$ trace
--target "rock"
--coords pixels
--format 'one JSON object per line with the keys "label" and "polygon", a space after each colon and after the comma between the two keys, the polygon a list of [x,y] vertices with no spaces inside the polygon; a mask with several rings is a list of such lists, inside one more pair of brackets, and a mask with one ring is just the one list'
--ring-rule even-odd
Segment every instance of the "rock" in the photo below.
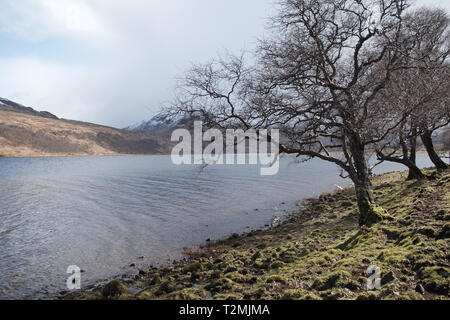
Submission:
{"label": "rock", "polygon": [[135,267],[136,265],[137,264],[134,263],[130,264],[130,267]]}
{"label": "rock", "polygon": [[426,227],[420,227],[416,229],[415,232],[416,233],[422,234],[428,237],[433,238],[435,236],[435,232],[432,228]]}
{"label": "rock", "polygon": [[162,283],[161,284],[158,290],[155,294],[159,296],[166,293],[170,293],[176,290],[174,284],[168,281]]}
{"label": "rock", "polygon": [[391,271],[390,270],[387,274],[382,277],[381,282],[382,285],[389,283],[395,280],[397,280],[397,278],[393,272]]}
{"label": "rock", "polygon": [[201,271],[203,269],[203,265],[197,262],[195,263],[194,263],[187,265],[183,268],[183,272],[186,273],[192,273]]}
{"label": "rock", "polygon": [[191,282],[195,282],[199,280],[200,278],[201,280],[201,275],[199,273],[195,272],[191,274],[190,278]]}
{"label": "rock", "polygon": [[139,270],[139,275],[141,275],[142,276],[147,274],[147,271],[146,271],[142,269]]}
{"label": "rock", "polygon": [[125,293],[128,293],[128,289],[122,282],[117,280],[114,280],[110,282],[102,289],[102,294],[105,298],[109,298],[119,296]]}
{"label": "rock", "polygon": [[420,284],[418,284],[415,289],[415,291],[421,294],[422,295],[424,295],[425,291],[424,287]]}
{"label": "rock", "polygon": [[161,283],[161,279],[159,275],[155,275],[151,281],[150,280],[150,285],[155,285]]}

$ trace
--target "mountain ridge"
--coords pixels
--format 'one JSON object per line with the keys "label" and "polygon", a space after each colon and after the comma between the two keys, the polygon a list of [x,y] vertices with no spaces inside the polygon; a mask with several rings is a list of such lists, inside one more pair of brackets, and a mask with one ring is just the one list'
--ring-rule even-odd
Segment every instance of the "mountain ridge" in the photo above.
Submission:
{"label": "mountain ridge", "polygon": [[47,111],[40,111],[0,97],[0,157],[34,157],[57,156],[88,156],[154,154],[163,154],[169,152],[168,148],[162,140],[153,136],[80,121],[61,119]]}
{"label": "mountain ridge", "polygon": [[58,117],[47,111],[37,111],[33,108],[24,106],[20,104],[7,99],[3,98],[0,97],[0,109],[8,111],[10,111],[28,114],[32,115],[39,116],[46,118],[55,119],[59,119]]}

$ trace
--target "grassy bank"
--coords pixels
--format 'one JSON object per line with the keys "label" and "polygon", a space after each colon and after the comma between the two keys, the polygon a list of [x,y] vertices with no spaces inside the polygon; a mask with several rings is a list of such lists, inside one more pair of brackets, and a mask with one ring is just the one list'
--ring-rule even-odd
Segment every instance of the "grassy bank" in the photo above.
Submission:
{"label": "grassy bank", "polygon": [[[135,280],[125,282],[113,281],[105,286],[67,297],[81,299],[449,299],[450,267],[449,243],[450,227],[450,172],[440,173],[428,171],[432,178],[428,181],[405,181],[406,173],[392,173],[374,178],[375,191],[377,203],[387,210],[392,219],[384,221],[370,228],[359,228],[358,223],[358,213],[353,190],[344,190],[306,201],[304,210],[293,215],[291,219],[269,230],[256,231],[244,236],[235,235],[227,240],[209,244],[197,250],[189,251],[190,261],[161,269],[142,270]],[[381,289],[368,292],[366,269],[373,264],[381,269]]]}

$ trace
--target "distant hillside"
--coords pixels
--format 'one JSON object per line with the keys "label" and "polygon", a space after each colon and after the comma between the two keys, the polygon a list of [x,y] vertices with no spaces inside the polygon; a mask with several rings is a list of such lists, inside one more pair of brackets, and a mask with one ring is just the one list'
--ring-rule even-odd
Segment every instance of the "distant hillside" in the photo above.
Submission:
{"label": "distant hillside", "polygon": [[35,110],[5,99],[0,99],[0,157],[23,157],[76,155],[77,156],[135,154],[159,154],[169,152],[169,148],[160,140],[151,136],[94,124],[68,120],[59,119],[54,115],[48,112]]}
{"label": "distant hillside", "polygon": [[[182,117],[177,120],[168,119],[161,115],[157,115],[147,121],[143,121],[140,123],[124,128],[124,130],[140,133],[159,138],[167,144],[171,144],[170,140],[172,132],[177,129],[182,128],[192,131],[194,120],[187,117]],[[443,129],[439,130],[434,133],[433,140],[436,150],[449,150],[450,142],[450,128],[448,127]],[[419,151],[426,151],[419,137],[417,140],[417,144]],[[323,142],[328,142],[324,137]],[[196,120],[201,121],[201,118]],[[280,138],[283,142],[283,137]]]}

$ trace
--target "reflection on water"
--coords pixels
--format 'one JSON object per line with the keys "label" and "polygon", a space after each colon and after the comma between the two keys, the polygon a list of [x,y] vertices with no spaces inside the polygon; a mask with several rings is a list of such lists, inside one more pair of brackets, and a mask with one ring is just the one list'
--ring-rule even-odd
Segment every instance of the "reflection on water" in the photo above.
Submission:
{"label": "reflection on water", "polygon": [[[282,158],[279,175],[261,177],[257,166],[210,166],[203,170],[195,166],[173,166],[168,156],[135,156],[129,157],[7,159],[0,159],[0,299],[21,298],[48,298],[65,289],[67,266],[77,265],[85,271],[82,275],[82,286],[107,278],[128,272],[131,262],[146,265],[162,263],[178,257],[182,248],[201,244],[207,239],[220,239],[232,233],[242,233],[268,224],[276,217],[285,215],[294,210],[298,201],[334,189],[336,185],[349,185],[338,176],[338,167],[318,160],[300,164],[290,157]],[[399,166],[387,164],[379,168],[378,172],[403,169]],[[431,165],[423,155],[419,161],[422,166]]]}

